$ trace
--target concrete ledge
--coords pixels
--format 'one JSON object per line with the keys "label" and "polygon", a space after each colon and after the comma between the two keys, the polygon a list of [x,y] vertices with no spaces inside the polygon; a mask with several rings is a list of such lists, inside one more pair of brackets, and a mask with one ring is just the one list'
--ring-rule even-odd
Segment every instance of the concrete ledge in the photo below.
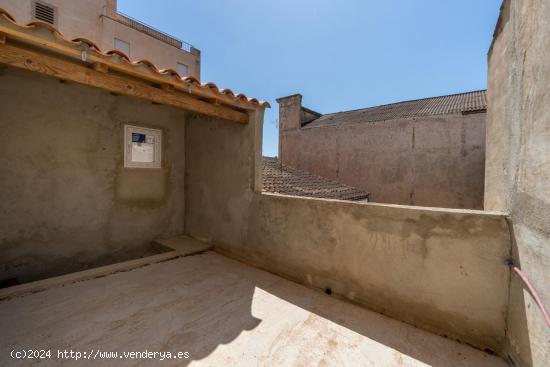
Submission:
{"label": "concrete ledge", "polygon": [[327,203],[333,203],[352,206],[363,205],[371,207],[399,209],[403,211],[408,211],[411,213],[418,213],[422,212],[433,213],[441,213],[464,214],[478,216],[488,218],[501,218],[510,216],[509,212],[471,209],[446,208],[440,207],[418,206],[413,205],[391,204],[372,202],[354,201],[334,199],[320,198],[299,196],[267,192],[261,192],[260,194],[264,196],[286,198]]}
{"label": "concrete ledge", "polygon": [[169,248],[180,253],[181,256],[186,256],[210,250],[212,249],[212,245],[184,235],[180,236],[163,239],[157,239],[153,241],[153,245]]}
{"label": "concrete ledge", "polygon": [[[321,289],[329,289],[332,294],[341,296],[367,308],[437,334],[471,344],[480,349],[490,349],[498,354],[502,353],[505,332],[510,270],[503,262],[510,257],[511,245],[509,230],[505,215],[474,210],[458,210],[349,202],[268,194],[253,195],[247,210],[249,219],[243,232],[237,232],[234,228],[239,219],[229,220],[205,214],[201,222],[209,227],[193,231],[195,236],[211,236],[218,252],[299,283]],[[222,212],[237,212],[232,209],[218,209]]]}
{"label": "concrete ledge", "polygon": [[165,246],[173,251],[137,259],[113,264],[51,278],[36,281],[2,289],[0,289],[0,300],[23,296],[26,294],[39,292],[48,289],[63,286],[67,284],[73,283],[106,276],[114,273],[127,271],[152,264],[192,255],[210,250],[213,246],[185,236],[182,236],[167,239],[155,240],[153,244],[159,246]]}

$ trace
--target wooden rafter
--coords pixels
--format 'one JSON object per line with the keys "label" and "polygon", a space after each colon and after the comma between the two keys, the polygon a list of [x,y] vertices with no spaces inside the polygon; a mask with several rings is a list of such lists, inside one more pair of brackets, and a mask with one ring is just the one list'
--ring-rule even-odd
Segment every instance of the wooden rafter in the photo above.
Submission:
{"label": "wooden rafter", "polygon": [[[226,95],[215,93],[207,88],[168,80],[157,74],[144,71],[131,65],[116,62],[93,52],[86,53],[86,63],[93,65],[96,63],[104,64],[109,69],[154,83],[161,84],[171,84],[175,90],[179,90],[198,97],[208,99],[217,98],[221,104],[243,110],[248,110],[253,111],[256,107],[245,101],[240,101]],[[51,40],[46,39],[32,34],[18,31],[0,24],[0,34],[4,34],[5,38],[12,39],[32,46],[45,48],[56,53],[77,59],[82,61],[82,51],[73,47]]]}
{"label": "wooden rafter", "polygon": [[[39,73],[62,79],[103,89],[117,94],[141,98],[160,104],[171,106],[206,115],[243,123],[248,123],[249,118],[248,114],[225,106],[217,106],[200,100],[187,93],[164,87],[160,88],[149,84],[145,81],[109,72],[112,68],[110,64],[94,61],[89,65],[83,62],[54,54],[48,54],[27,48],[15,43],[8,42],[0,45],[0,64],[6,65]],[[166,80],[159,78],[162,82],[157,85],[167,85]]]}

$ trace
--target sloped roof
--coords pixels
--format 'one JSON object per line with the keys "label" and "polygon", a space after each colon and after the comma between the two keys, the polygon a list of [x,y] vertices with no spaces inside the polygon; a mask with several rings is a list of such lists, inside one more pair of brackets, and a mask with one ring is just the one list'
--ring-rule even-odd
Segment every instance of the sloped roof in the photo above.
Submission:
{"label": "sloped roof", "polygon": [[351,123],[370,122],[415,117],[481,111],[485,111],[487,107],[486,96],[486,90],[481,90],[464,93],[434,97],[400,102],[396,103],[355,110],[326,114],[304,125],[308,127],[322,126],[345,123]]}
{"label": "sloped roof", "polygon": [[25,25],[17,23],[15,19],[5,10],[0,7],[0,33],[4,33],[8,36],[13,37],[19,41],[33,43],[37,46],[47,48],[57,52],[62,51],[66,52],[77,51],[82,54],[82,61],[90,62],[93,58],[113,65],[118,64],[131,68],[126,70],[116,70],[123,72],[131,71],[133,77],[143,77],[152,76],[169,83],[173,83],[190,94],[194,94],[202,98],[218,99],[220,103],[235,105],[236,107],[248,105],[266,107],[270,107],[268,102],[260,101],[255,98],[249,98],[241,93],[235,93],[229,89],[221,89],[215,84],[211,82],[202,83],[192,76],[180,76],[174,69],[159,69],[155,64],[148,60],[132,60],[125,54],[119,50],[102,51],[94,42],[84,38],[78,38],[71,40],[65,38],[61,32],[51,24],[40,20],[33,21]]}
{"label": "sloped roof", "polygon": [[279,159],[268,157],[263,157],[263,191],[268,192],[299,196],[357,201],[368,199],[369,193],[354,188],[334,181],[286,166],[280,164]]}

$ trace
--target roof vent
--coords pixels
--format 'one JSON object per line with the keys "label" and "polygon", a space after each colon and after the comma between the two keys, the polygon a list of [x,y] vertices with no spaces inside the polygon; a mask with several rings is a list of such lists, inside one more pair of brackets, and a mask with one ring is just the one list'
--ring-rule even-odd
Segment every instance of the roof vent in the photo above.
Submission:
{"label": "roof vent", "polygon": [[56,24],[56,8],[46,3],[39,1],[35,1],[33,11],[34,9],[34,18],[54,25]]}

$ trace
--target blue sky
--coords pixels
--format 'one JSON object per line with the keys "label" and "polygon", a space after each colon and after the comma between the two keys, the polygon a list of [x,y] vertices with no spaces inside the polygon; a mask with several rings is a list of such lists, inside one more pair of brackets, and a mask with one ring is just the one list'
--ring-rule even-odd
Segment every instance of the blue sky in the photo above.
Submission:
{"label": "blue sky", "polygon": [[322,113],[341,111],[406,100],[486,88],[487,69],[486,57],[502,0],[273,0],[269,1],[253,0],[161,0],[153,2],[149,0],[118,0],[119,10],[194,45],[202,51],[202,81],[214,81],[218,86],[271,102],[272,108],[266,111],[264,127],[264,155],[276,156],[278,143],[277,121],[278,113],[276,98],[296,93],[303,94],[303,105]]}

